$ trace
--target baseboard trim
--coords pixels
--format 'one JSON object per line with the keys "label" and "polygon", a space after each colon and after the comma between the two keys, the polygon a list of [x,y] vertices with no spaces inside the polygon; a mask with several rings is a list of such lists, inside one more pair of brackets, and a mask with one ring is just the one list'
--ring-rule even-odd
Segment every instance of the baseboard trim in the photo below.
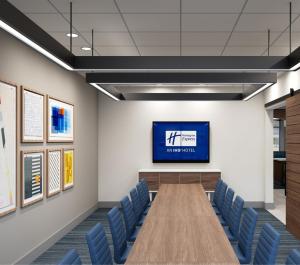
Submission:
{"label": "baseboard trim", "polygon": [[264,207],[266,210],[270,210],[275,209],[275,204],[273,203],[264,203]]}
{"label": "baseboard trim", "polygon": [[119,208],[121,207],[120,202],[116,201],[99,201],[98,204],[98,208],[111,208],[115,207],[115,206]]}
{"label": "baseboard trim", "polygon": [[265,207],[265,203],[262,201],[245,201],[244,206],[244,208],[263,208]]}
{"label": "baseboard trim", "polygon": [[96,210],[98,209],[98,203],[92,207],[78,216],[76,217],[69,223],[61,229],[52,234],[50,237],[37,246],[35,247],[24,255],[24,256],[17,260],[14,264],[30,264],[43,253],[54,244],[73,229],[75,227],[83,221]]}

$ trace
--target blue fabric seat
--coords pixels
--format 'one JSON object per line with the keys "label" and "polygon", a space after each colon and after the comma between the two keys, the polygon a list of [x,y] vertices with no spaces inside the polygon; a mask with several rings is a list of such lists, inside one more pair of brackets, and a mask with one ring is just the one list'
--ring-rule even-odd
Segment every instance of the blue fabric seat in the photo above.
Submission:
{"label": "blue fabric seat", "polygon": [[248,264],[251,262],[252,246],[253,239],[258,216],[257,212],[253,209],[252,208],[248,208],[245,212],[241,225],[238,240],[238,244],[233,246],[235,252],[239,260],[240,264]]}
{"label": "blue fabric seat", "polygon": [[148,213],[149,207],[148,205],[146,196],[145,191],[143,187],[143,185],[140,181],[136,186],[136,189],[138,193],[138,198],[139,196],[140,203],[142,207],[143,214],[146,215]]}
{"label": "blue fabric seat", "polygon": [[221,210],[221,215],[218,215],[219,220],[222,225],[224,226],[228,224],[229,220],[229,215],[231,210],[233,198],[234,196],[234,191],[230,188],[228,188],[225,198],[225,200],[223,206]]}
{"label": "blue fabric seat", "polygon": [[223,227],[225,232],[227,236],[230,241],[237,241],[238,237],[239,230],[241,217],[244,204],[244,200],[239,196],[238,195],[235,199],[230,212],[229,215],[228,228],[227,226]]}
{"label": "blue fabric seat", "polygon": [[86,238],[92,263],[92,265],[113,265],[112,257],[107,239],[103,226],[99,223],[98,223],[86,234]]}
{"label": "blue fabric seat", "polygon": [[146,199],[147,203],[147,206],[151,206],[151,202],[149,192],[149,188],[146,180],[144,179],[142,179],[141,182],[144,189]]}
{"label": "blue fabric seat", "polygon": [[219,194],[217,200],[216,206],[213,206],[214,209],[216,214],[219,215],[221,215],[222,207],[223,209],[223,204],[224,202],[227,189],[228,186],[227,185],[225,182],[222,182],[221,185],[219,192]]}
{"label": "blue fabric seat", "polygon": [[211,203],[213,207],[216,206],[216,205],[218,198],[219,193],[222,182],[221,178],[220,180],[219,178],[215,187],[215,191],[213,197],[213,199]]}
{"label": "blue fabric seat", "polygon": [[133,210],[132,205],[127,195],[120,201],[123,211],[124,218],[125,222],[126,232],[126,237],[127,241],[134,242],[140,229],[141,228],[136,226],[137,224],[136,218]]}
{"label": "blue fabric seat", "polygon": [[136,188],[133,188],[130,192],[131,201],[132,201],[133,210],[135,214],[137,222],[138,225],[142,225],[144,221],[145,217],[145,215],[143,213],[143,209],[141,205],[140,201]]}
{"label": "blue fabric seat", "polygon": [[58,264],[59,265],[81,265],[82,263],[78,253],[75,249],[71,249],[71,250],[67,252],[67,253],[64,257]]}
{"label": "blue fabric seat", "polygon": [[287,256],[286,265],[299,265],[300,263],[300,251],[299,251],[295,249],[293,249],[290,253],[288,257]]}
{"label": "blue fabric seat", "polygon": [[126,233],[121,214],[118,208],[117,207],[113,207],[108,213],[108,217],[109,225],[111,230],[112,238],[114,249],[114,259],[117,264],[123,264],[125,263],[132,246],[132,245],[128,244],[126,240]]}
{"label": "blue fabric seat", "polygon": [[268,223],[263,225],[258,241],[256,250],[253,263],[255,265],[259,265],[266,264],[271,265],[275,264],[276,259],[279,245],[280,238],[280,234],[269,224]]}

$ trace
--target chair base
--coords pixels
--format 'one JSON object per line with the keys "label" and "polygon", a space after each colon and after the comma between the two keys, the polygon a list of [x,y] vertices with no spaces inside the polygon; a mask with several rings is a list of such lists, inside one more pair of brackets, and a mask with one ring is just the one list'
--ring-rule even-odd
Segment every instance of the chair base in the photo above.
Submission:
{"label": "chair base", "polygon": [[249,264],[251,261],[251,255],[250,258],[247,258],[241,251],[241,250],[238,245],[234,245],[233,248],[238,259],[240,264]]}

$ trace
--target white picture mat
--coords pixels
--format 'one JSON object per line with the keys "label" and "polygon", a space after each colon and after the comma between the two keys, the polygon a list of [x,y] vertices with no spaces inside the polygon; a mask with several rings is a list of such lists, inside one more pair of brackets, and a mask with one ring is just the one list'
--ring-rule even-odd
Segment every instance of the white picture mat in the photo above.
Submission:
{"label": "white picture mat", "polygon": [[24,89],[23,92],[23,127],[24,125],[23,132],[23,141],[43,141],[44,137],[44,96]]}
{"label": "white picture mat", "polygon": [[60,191],[61,190],[62,170],[62,156],[61,151],[60,151],[54,150],[56,151],[49,151],[48,154],[48,184],[47,182],[48,188],[48,194],[51,195]]}
{"label": "white picture mat", "polygon": [[[1,97],[0,111],[1,115],[0,120],[0,184],[0,215],[3,213],[8,212],[16,208],[16,101],[16,87],[2,82],[0,80],[0,99]],[[1,131],[2,128],[4,128],[5,140],[5,147],[3,148],[2,132]]]}

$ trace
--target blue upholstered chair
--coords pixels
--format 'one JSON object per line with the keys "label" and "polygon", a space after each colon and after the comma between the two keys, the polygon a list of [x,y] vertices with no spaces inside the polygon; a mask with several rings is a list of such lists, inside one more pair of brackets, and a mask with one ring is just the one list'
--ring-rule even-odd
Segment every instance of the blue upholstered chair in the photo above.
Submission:
{"label": "blue upholstered chair", "polygon": [[107,239],[103,226],[99,223],[98,223],[86,234],[86,238],[92,263],[92,265],[113,265],[112,257],[111,254]]}
{"label": "blue upholstered chair", "polygon": [[299,265],[300,263],[300,251],[299,251],[295,249],[293,249],[290,253],[288,257],[287,258],[286,265]]}
{"label": "blue upholstered chair", "polygon": [[121,214],[118,208],[114,207],[108,212],[108,216],[109,224],[111,230],[112,238],[114,249],[114,259],[117,264],[123,264],[125,263],[130,251],[132,246],[126,242],[126,233]]}
{"label": "blue upholstered chair", "polygon": [[213,207],[215,211],[215,212],[217,215],[221,215],[221,212],[225,198],[226,193],[228,185],[224,182],[222,182],[221,185],[219,192],[218,199],[217,197],[217,202],[216,206]]}
{"label": "blue upholstered chair", "polygon": [[221,210],[221,215],[218,215],[220,222],[223,226],[228,225],[229,219],[229,215],[231,210],[233,198],[234,196],[234,191],[230,188],[228,188],[225,198],[225,200],[223,206]]}
{"label": "blue upholstered chair", "polygon": [[146,199],[147,203],[147,206],[151,206],[151,204],[149,192],[149,188],[146,180],[144,179],[142,179],[141,182],[144,189]]}
{"label": "blue upholstered chair", "polygon": [[220,179],[218,179],[215,189],[214,196],[213,194],[213,199],[211,203],[213,207],[217,206],[218,197],[220,190],[222,182],[222,180]]}
{"label": "blue upholstered chair", "polygon": [[244,200],[240,197],[238,195],[235,199],[230,212],[229,214],[229,218],[228,227],[224,227],[224,230],[227,236],[230,241],[236,241],[238,238],[240,223],[242,212],[244,204]]}
{"label": "blue upholstered chair", "polygon": [[140,201],[136,188],[133,188],[130,192],[131,201],[132,201],[133,210],[135,214],[137,222],[137,225],[141,226],[143,224],[145,217],[145,215],[143,215],[143,209],[141,205]]}
{"label": "blue upholstered chair", "polygon": [[248,264],[251,262],[252,248],[252,244],[258,216],[257,212],[253,209],[252,208],[248,208],[245,212],[241,225],[238,240],[238,244],[233,246],[235,252],[239,260],[240,264]]}
{"label": "blue upholstered chair", "polygon": [[143,185],[140,181],[136,186],[136,190],[137,190],[140,201],[141,207],[142,205],[143,214],[145,215],[147,214],[149,209],[146,196],[145,191],[143,187]]}
{"label": "blue upholstered chair", "polygon": [[140,229],[141,228],[136,226],[137,224],[135,215],[133,210],[132,205],[127,195],[120,201],[123,211],[124,218],[125,222],[126,232],[126,237],[127,241],[134,242]]}
{"label": "blue upholstered chair", "polygon": [[59,265],[82,265],[81,260],[78,253],[75,249],[71,249],[71,250],[67,252],[67,253],[64,257],[58,264]]}
{"label": "blue upholstered chair", "polygon": [[280,237],[280,235],[270,224],[266,223],[268,224],[264,224],[259,237],[255,254],[253,264],[256,265],[271,265],[275,264],[277,254],[279,245]]}

